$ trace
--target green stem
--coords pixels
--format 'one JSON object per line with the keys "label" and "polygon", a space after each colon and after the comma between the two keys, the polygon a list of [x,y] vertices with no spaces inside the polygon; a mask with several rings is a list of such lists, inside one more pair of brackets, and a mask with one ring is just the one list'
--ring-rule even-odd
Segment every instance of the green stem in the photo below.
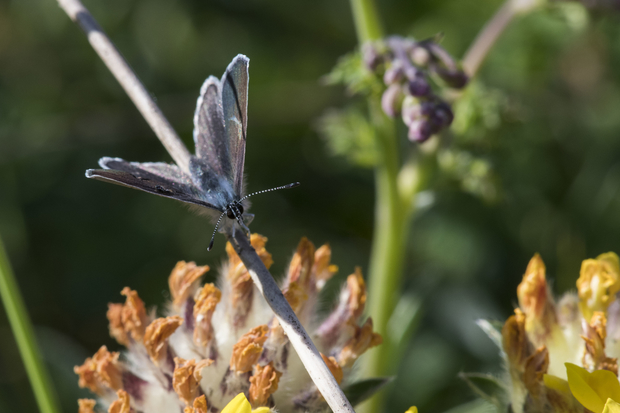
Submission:
{"label": "green stem", "polygon": [[60,411],[56,395],[51,384],[51,380],[42,360],[35,338],[34,331],[13,273],[3,244],[0,237],[0,294],[13,332],[39,407],[40,413],[59,413]]}
{"label": "green stem", "polygon": [[362,45],[368,41],[383,38],[383,30],[378,15],[374,0],[351,0],[351,4],[353,16],[359,43]]}
{"label": "green stem", "polygon": [[[385,376],[392,374],[391,356],[399,343],[391,343],[387,328],[389,320],[399,299],[397,292],[401,286],[406,243],[413,211],[412,206],[419,179],[419,167],[416,162],[413,166],[415,176],[403,187],[399,187],[399,175],[401,168],[397,135],[394,122],[382,113],[378,100],[369,98],[369,108],[371,119],[376,131],[376,138],[379,155],[379,161],[375,171],[376,198],[375,209],[375,224],[368,279],[368,313],[372,317],[375,331],[381,334],[384,340],[383,344],[367,353],[364,358],[365,375],[370,377]],[[350,0],[360,45],[383,36],[381,26],[373,0]],[[374,413],[382,410],[382,400],[380,395],[376,395],[364,405],[362,410]]]}
{"label": "green stem", "polygon": [[[389,320],[399,299],[398,293],[401,284],[405,249],[412,213],[411,198],[404,200],[399,190],[398,179],[400,165],[395,124],[382,113],[377,101],[371,108],[373,123],[377,131],[377,139],[381,160],[375,171],[376,198],[375,205],[375,224],[368,279],[368,313],[372,317],[375,331],[382,335],[384,341],[382,345],[368,352],[364,358],[364,369],[366,377],[381,377],[393,374],[391,359],[398,343],[392,343],[387,328]],[[364,412],[381,412],[382,398],[379,393],[364,405]]]}

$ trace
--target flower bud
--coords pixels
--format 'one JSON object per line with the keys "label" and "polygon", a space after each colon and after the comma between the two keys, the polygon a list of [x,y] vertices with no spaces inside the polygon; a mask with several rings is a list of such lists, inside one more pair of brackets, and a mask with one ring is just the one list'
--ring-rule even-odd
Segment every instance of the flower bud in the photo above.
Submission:
{"label": "flower bud", "polygon": [[398,60],[394,60],[392,66],[388,68],[385,72],[384,77],[384,83],[387,85],[391,85],[398,82],[402,81],[405,77],[403,64]]}
{"label": "flower bud", "polygon": [[432,123],[427,119],[420,119],[412,121],[409,127],[408,138],[413,142],[417,142],[422,143],[429,139],[436,131]]}
{"label": "flower bud", "polygon": [[419,76],[423,76],[423,72],[419,70],[413,65],[408,61],[405,61],[403,72],[406,78],[410,81],[416,80]]}
{"label": "flower bud", "polygon": [[428,115],[423,112],[431,113],[430,106],[429,102],[425,100],[421,100],[411,96],[407,96],[403,101],[402,110],[402,118],[404,123],[408,126],[410,126],[412,122]]}
{"label": "flower bud", "polygon": [[422,67],[426,67],[430,60],[430,55],[427,49],[419,45],[415,45],[409,53],[410,58],[415,65]]}
{"label": "flower bud", "polygon": [[402,104],[404,98],[404,94],[402,90],[402,86],[398,84],[391,84],[382,95],[381,103],[383,111],[389,116],[393,117],[397,116],[400,112]]}
{"label": "flower bud", "polygon": [[382,57],[378,51],[375,45],[371,43],[366,43],[362,48],[362,55],[363,61],[367,68],[372,71],[375,71],[380,63],[382,63]]}
{"label": "flower bud", "polygon": [[435,124],[440,128],[446,127],[450,125],[453,121],[454,117],[453,113],[450,107],[446,102],[440,101],[434,105],[434,109],[431,118],[434,124]]}
{"label": "flower bud", "polygon": [[617,255],[612,252],[599,255],[596,259],[589,259],[582,262],[580,277],[577,281],[577,287],[580,299],[580,305],[582,313],[586,319],[591,318],[594,311],[600,311],[604,312],[615,297],[616,293],[620,290],[620,261]]}
{"label": "flower bud", "polygon": [[449,69],[441,67],[434,67],[433,69],[436,74],[446,83],[446,85],[452,88],[460,89],[464,87],[468,82],[469,78],[462,70],[458,69]]}
{"label": "flower bud", "polygon": [[409,93],[413,96],[428,96],[431,92],[431,88],[425,77],[422,73],[418,72],[417,76],[412,80],[408,81],[408,89]]}

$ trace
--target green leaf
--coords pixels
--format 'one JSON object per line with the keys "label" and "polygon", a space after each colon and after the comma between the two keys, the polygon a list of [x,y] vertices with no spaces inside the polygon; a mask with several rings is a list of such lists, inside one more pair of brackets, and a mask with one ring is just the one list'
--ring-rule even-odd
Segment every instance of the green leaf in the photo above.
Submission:
{"label": "green leaf", "polygon": [[496,377],[490,374],[476,373],[459,373],[459,377],[464,380],[473,391],[481,398],[499,407],[505,398],[506,390],[502,382]]}
{"label": "green leaf", "polygon": [[501,331],[503,327],[503,324],[495,321],[491,321],[482,319],[478,319],[476,323],[498,347],[499,349],[503,351],[502,335]]}
{"label": "green leaf", "polygon": [[330,85],[341,84],[346,86],[350,93],[354,94],[377,95],[381,94],[385,88],[384,84],[377,75],[364,66],[360,52],[356,51],[345,55],[341,57],[336,65],[328,75],[324,76],[323,80],[325,84]]}
{"label": "green leaf", "polygon": [[404,294],[400,299],[395,308],[388,322],[387,329],[387,333],[389,338],[388,342],[393,346],[395,352],[393,358],[394,361],[400,360],[407,346],[410,342],[411,337],[417,329],[422,313],[422,299],[416,295],[410,294]]}
{"label": "green leaf", "polygon": [[386,377],[384,378],[373,378],[361,380],[348,385],[343,388],[343,392],[353,407],[369,398],[393,380],[393,377]]}

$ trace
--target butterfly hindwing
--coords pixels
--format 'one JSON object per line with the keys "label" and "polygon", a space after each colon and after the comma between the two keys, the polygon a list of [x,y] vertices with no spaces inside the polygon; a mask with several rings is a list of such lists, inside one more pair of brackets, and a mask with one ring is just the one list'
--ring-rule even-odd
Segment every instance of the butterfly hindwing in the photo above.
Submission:
{"label": "butterfly hindwing", "polygon": [[179,184],[187,186],[192,186],[191,180],[177,165],[164,163],[165,162],[149,162],[145,163],[131,162],[126,161],[120,158],[104,157],[99,160],[99,165],[105,169],[111,169],[134,173],[147,173],[155,175],[162,179],[171,180]]}
{"label": "butterfly hindwing", "polygon": [[231,167],[231,171],[233,179],[233,187],[237,195],[241,195],[243,188],[243,174],[245,153],[247,122],[248,86],[249,76],[248,72],[249,66],[249,59],[243,55],[237,55],[230,64],[222,78],[221,83],[221,87],[222,105],[227,144],[229,151]]}
{"label": "butterfly hindwing", "polygon": [[218,210],[220,209],[211,203],[201,199],[199,192],[192,184],[190,180],[176,166],[163,163],[147,163],[143,164],[127,162],[119,158],[102,158],[99,163],[104,169],[90,169],[86,171],[86,177],[137,189],[157,195]]}

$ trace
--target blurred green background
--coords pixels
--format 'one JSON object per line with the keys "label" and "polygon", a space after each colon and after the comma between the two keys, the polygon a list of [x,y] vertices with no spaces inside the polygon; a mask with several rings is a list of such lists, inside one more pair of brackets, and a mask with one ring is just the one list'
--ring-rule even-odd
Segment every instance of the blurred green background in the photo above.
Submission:
{"label": "blurred green background", "polygon": [[[411,341],[390,394],[386,411],[401,412],[414,403],[425,413],[441,412],[476,398],[456,376],[461,371],[500,371],[498,351],[473,322],[480,317],[505,320],[516,301],[515,289],[530,257],[540,251],[557,294],[574,287],[581,260],[610,250],[620,252],[620,20],[616,13],[588,11],[576,3],[558,3],[516,21],[498,41],[462,106],[471,112],[468,125],[448,135],[456,145],[493,166],[498,193],[493,203],[471,194],[454,181],[425,194],[413,227],[407,254],[405,291],[426,297],[421,323]],[[176,202],[83,178],[85,169],[96,167],[101,156],[117,156],[133,161],[171,161],[161,145],[77,28],[52,0],[0,0],[0,229],[66,413],[78,410],[76,399],[90,394],[78,388],[72,369],[104,344],[115,350],[120,347],[107,335],[106,303],[122,301],[119,292],[126,285],[138,291],[147,306],[162,305],[168,297],[166,276],[179,259],[212,265],[211,279],[224,257],[224,238],[218,236],[213,252],[206,252],[213,225]],[[274,259],[273,274],[281,275],[300,237],[307,236],[318,245],[329,241],[340,272],[326,293],[332,297],[356,264],[367,270],[373,223],[374,192],[372,171],[359,169],[329,155],[316,127],[318,118],[330,107],[342,107],[348,98],[342,88],[322,86],[319,81],[357,43],[348,1],[321,0],[305,1],[90,0],[85,2],[156,99],[170,121],[190,148],[193,110],[200,86],[208,74],[220,75],[237,52],[251,57],[249,119],[246,167],[250,192],[300,180],[302,187],[254,198],[252,230],[267,236]],[[422,1],[386,0],[378,3],[386,32],[423,38],[444,32],[443,47],[460,58],[483,24],[500,5],[501,1]],[[0,309],[0,412],[36,412],[36,405],[4,313]]]}

